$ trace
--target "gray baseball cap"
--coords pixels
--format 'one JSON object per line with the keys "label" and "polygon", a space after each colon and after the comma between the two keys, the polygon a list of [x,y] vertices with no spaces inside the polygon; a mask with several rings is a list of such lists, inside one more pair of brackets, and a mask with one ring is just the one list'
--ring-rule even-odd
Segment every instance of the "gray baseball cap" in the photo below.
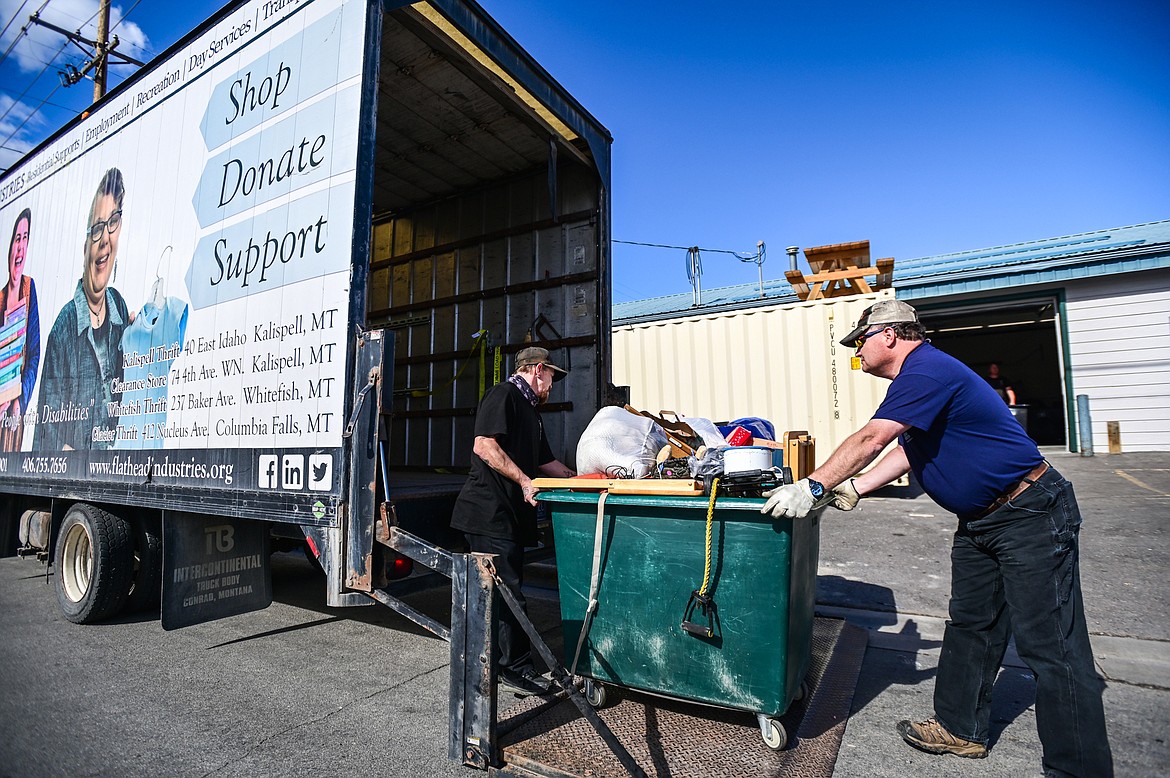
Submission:
{"label": "gray baseball cap", "polygon": [[520,368],[532,365],[542,364],[550,368],[554,373],[553,377],[554,381],[561,380],[567,373],[567,371],[549,362],[549,350],[539,347],[531,346],[523,349],[517,354],[515,364],[515,370],[518,372]]}
{"label": "gray baseball cap", "polygon": [[853,348],[857,339],[873,326],[915,322],[919,321],[917,313],[913,307],[906,303],[899,300],[880,300],[864,310],[855,327],[848,335],[839,340],[840,345]]}

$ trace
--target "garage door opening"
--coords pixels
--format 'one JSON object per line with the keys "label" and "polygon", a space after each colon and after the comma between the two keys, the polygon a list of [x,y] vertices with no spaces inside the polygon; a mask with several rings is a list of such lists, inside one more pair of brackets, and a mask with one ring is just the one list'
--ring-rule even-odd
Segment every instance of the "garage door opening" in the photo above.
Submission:
{"label": "garage door opening", "polygon": [[1017,403],[1013,412],[1036,443],[1043,446],[1062,446],[1067,444],[1064,385],[1057,328],[1057,301],[1053,296],[1023,300],[988,301],[975,304],[934,308],[924,305],[918,311],[933,344],[971,367],[977,374],[986,377],[991,363],[999,364],[1001,376],[1015,390]]}

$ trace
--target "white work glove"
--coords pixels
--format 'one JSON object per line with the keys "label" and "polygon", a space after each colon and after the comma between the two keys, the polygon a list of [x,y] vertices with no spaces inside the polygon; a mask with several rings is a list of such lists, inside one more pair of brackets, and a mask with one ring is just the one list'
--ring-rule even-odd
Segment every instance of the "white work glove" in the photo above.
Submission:
{"label": "white work glove", "polygon": [[819,502],[814,499],[807,479],[802,479],[793,484],[782,486],[762,494],[769,499],[761,509],[761,513],[770,514],[775,518],[805,518],[814,508],[822,506],[835,498],[831,490],[824,495]]}
{"label": "white work glove", "polygon": [[830,503],[834,508],[844,511],[851,511],[856,507],[861,497],[854,483],[854,479],[850,478],[832,489],[832,499]]}

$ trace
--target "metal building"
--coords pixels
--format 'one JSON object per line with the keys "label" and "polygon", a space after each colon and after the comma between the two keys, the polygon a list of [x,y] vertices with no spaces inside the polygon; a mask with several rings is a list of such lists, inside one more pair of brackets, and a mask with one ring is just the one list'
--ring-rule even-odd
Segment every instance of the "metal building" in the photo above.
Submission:
{"label": "metal building", "polygon": [[[1088,396],[1094,451],[1109,451],[1108,427],[1119,431],[1121,451],[1167,451],[1170,443],[1170,220],[896,262],[893,278],[894,294],[917,307],[934,343],[982,374],[995,362],[1017,391],[1017,414],[1038,444],[1079,450],[1076,396]],[[769,332],[769,347],[761,347],[759,334],[734,322],[774,310],[800,311],[802,306],[845,307],[856,320],[852,307],[864,296],[801,305],[785,280],[754,284],[705,290],[699,307],[689,293],[613,305],[614,383],[631,385],[632,401],[653,408],[659,400],[677,402],[679,413],[721,416],[726,412],[778,415],[777,426],[802,427],[802,416],[820,437],[819,451],[826,455],[843,436],[819,411],[812,411],[816,397],[840,399],[798,370],[787,373],[772,367],[750,377],[744,364],[776,360],[776,342],[807,350],[803,358],[783,357],[788,362],[813,364],[814,349],[831,350],[828,331]],[[678,383],[709,372],[714,360],[721,364],[726,353],[741,355],[739,373],[732,369],[723,377],[730,386],[765,376],[766,383],[748,403],[730,408],[696,394],[684,395]],[[851,424],[864,423],[885,391],[883,380],[862,376],[849,382]],[[803,411],[789,400],[770,406],[761,397],[780,380],[794,381],[810,398]],[[667,322],[692,323],[686,338],[662,338]],[[789,399],[800,392],[789,384],[776,394]],[[831,355],[824,363],[841,372],[841,362]],[[652,383],[657,364],[663,386]],[[720,387],[731,396],[744,390]]]}

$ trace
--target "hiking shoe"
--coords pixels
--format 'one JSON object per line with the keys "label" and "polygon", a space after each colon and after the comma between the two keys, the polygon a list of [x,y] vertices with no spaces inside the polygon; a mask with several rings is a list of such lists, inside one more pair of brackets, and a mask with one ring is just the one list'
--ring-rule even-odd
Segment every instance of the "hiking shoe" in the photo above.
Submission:
{"label": "hiking shoe", "polygon": [[984,758],[989,754],[986,745],[958,737],[952,734],[935,719],[931,718],[921,722],[902,721],[897,724],[897,731],[908,744],[923,751],[934,754],[951,754],[968,758]]}
{"label": "hiking shoe", "polygon": [[500,669],[498,677],[501,684],[511,687],[517,695],[522,697],[534,695],[542,695],[549,692],[551,685],[551,681],[537,673],[533,667],[529,666],[518,670],[508,669]]}

